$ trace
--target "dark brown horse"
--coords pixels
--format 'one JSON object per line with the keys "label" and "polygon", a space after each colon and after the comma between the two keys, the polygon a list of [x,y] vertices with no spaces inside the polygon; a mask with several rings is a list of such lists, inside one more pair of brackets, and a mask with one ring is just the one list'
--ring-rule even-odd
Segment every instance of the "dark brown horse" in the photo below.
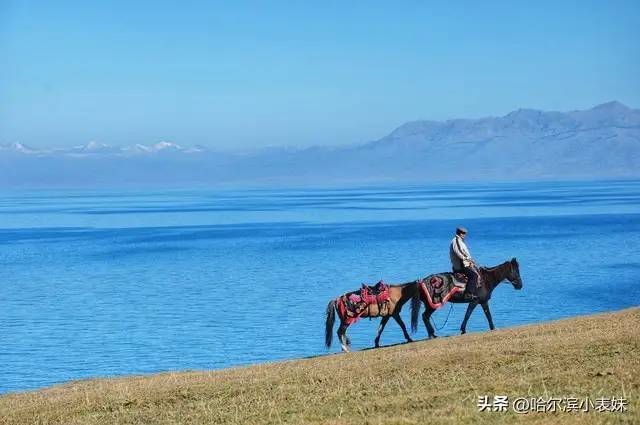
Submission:
{"label": "dark brown horse", "polygon": [[[479,303],[482,307],[491,330],[495,329],[488,303],[491,297],[492,292],[501,281],[508,280],[518,290],[522,288],[522,280],[520,276],[518,261],[514,257],[512,260],[491,268],[480,268],[481,282],[478,286],[476,291],[477,299],[472,300],[463,293],[457,293],[451,298],[449,302],[460,303],[469,303],[464,319],[461,326],[461,334],[466,333],[466,328],[467,322],[473,311]],[[421,291],[417,290],[414,294],[412,301],[412,312],[411,323],[412,331],[417,330],[418,321],[418,317],[421,301],[423,301],[426,309],[422,316],[430,338],[436,338],[435,331],[430,322],[430,318],[434,311],[422,298]]]}
{"label": "dark brown horse", "polygon": [[[400,314],[403,305],[412,298],[417,291],[417,285],[415,281],[408,283],[389,286],[389,299],[386,305],[381,309],[375,304],[370,305],[361,317],[382,317],[375,340],[375,347],[379,347],[380,337],[389,319],[393,317],[401,328],[407,341],[412,341],[402,320]],[[337,334],[342,346],[343,351],[349,351],[350,340],[346,335],[346,331],[348,327],[347,318],[342,316],[338,310],[337,305],[339,298],[329,301],[326,312],[325,342],[328,349],[331,347],[336,311],[340,319],[340,325],[337,331]]]}

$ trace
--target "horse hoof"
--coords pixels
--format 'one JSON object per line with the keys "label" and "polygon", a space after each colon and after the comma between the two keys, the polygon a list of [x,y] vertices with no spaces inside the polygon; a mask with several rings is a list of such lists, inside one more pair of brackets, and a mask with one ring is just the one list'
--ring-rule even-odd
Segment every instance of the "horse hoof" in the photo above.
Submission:
{"label": "horse hoof", "polygon": [[408,340],[407,338],[407,343],[410,343],[414,342],[413,339],[409,338]]}
{"label": "horse hoof", "polygon": [[466,332],[467,331],[463,330],[461,331],[461,335],[464,335]]}
{"label": "horse hoof", "polygon": [[430,334],[429,339],[433,339],[437,338],[437,335],[433,334],[434,335],[431,335]]}

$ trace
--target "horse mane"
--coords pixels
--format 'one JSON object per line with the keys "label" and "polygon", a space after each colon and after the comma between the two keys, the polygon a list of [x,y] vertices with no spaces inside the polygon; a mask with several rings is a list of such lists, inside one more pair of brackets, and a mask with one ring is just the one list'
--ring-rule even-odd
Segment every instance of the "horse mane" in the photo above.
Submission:
{"label": "horse mane", "polygon": [[490,272],[493,272],[506,264],[510,263],[510,261],[506,261],[500,264],[492,267],[489,267],[481,266],[480,269],[483,270]]}

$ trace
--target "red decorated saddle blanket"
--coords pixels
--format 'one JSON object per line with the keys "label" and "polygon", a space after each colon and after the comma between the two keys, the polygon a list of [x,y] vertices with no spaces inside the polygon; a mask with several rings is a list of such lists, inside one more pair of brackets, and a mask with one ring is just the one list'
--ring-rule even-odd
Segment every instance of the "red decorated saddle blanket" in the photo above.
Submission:
{"label": "red decorated saddle blanket", "polygon": [[[363,284],[360,290],[343,294],[338,301],[338,307],[342,316],[346,319],[347,324],[355,322],[367,311],[370,316],[377,316],[382,314],[387,306],[389,298],[389,285],[380,280],[375,286],[370,286]],[[368,308],[372,305],[376,305],[376,309]]]}
{"label": "red decorated saddle blanket", "polygon": [[428,276],[418,282],[420,289],[422,298],[429,304],[431,308],[436,309],[441,307],[457,293],[463,293],[466,287],[467,277],[461,273],[441,273]]}

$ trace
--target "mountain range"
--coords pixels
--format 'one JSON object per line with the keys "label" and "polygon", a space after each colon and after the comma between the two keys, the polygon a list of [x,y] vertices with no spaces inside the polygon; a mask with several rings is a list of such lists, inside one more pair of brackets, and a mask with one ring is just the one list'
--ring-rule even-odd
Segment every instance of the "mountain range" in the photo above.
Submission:
{"label": "mountain range", "polygon": [[214,151],[202,146],[185,147],[165,141],[150,145],[113,146],[93,141],[83,145],[70,148],[36,149],[17,143],[0,145],[0,187],[11,187],[158,185],[165,186],[245,184],[249,185],[278,184],[350,184],[400,182],[422,183],[440,181],[571,179],[594,178],[631,178],[640,176],[640,111],[614,101],[586,110],[566,112],[548,112],[530,109],[519,109],[501,117],[439,121],[413,121],[402,125],[381,139],[363,144],[339,147],[273,148],[241,153]]}

